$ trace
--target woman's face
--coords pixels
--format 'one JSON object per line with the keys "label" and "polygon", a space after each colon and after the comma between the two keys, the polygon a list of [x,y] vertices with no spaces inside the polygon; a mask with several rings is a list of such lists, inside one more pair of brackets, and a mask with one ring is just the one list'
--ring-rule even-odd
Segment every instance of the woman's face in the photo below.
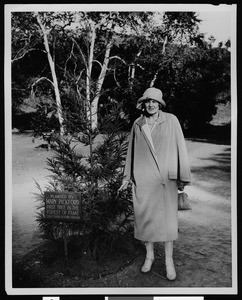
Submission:
{"label": "woman's face", "polygon": [[148,114],[153,115],[159,111],[159,103],[155,100],[150,99],[146,101],[145,102],[145,108]]}

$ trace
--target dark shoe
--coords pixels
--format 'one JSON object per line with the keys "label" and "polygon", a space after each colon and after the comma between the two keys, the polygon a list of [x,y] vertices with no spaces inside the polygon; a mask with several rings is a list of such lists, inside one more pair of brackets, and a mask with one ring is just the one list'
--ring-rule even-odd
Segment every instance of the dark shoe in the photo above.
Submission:
{"label": "dark shoe", "polygon": [[144,273],[148,273],[151,269],[153,262],[154,264],[155,259],[151,259],[146,257],[145,261],[141,269],[141,272]]}

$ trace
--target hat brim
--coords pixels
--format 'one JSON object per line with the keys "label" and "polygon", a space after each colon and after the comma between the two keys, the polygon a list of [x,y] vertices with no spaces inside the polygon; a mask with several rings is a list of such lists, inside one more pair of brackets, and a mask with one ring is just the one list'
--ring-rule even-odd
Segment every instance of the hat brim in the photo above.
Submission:
{"label": "hat brim", "polygon": [[[143,96],[139,98],[137,102],[136,108],[139,109],[141,109],[142,103],[144,101],[150,99],[150,98],[145,97],[147,96]],[[156,100],[158,99],[152,99],[156,101],[165,107],[166,107],[166,104],[164,100],[162,99]]]}

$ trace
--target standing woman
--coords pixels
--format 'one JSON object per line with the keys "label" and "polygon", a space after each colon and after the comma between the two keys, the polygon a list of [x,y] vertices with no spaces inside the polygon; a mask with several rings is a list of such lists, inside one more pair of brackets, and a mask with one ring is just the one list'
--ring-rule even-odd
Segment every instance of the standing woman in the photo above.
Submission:
{"label": "standing woman", "polygon": [[165,253],[166,273],[168,280],[176,280],[176,274],[173,261],[173,241],[178,238],[178,189],[183,189],[184,186],[191,181],[190,169],[185,141],[178,119],[172,114],[161,111],[166,106],[161,90],[152,87],[147,89],[137,103],[137,108],[142,109],[143,115],[137,119],[134,123],[131,131],[125,166],[123,182],[119,190],[126,189],[130,181],[132,186],[134,213],[134,234],[135,238],[145,242],[146,248],[146,257],[140,272],[146,273],[149,272],[154,261],[154,242],[165,242]]}

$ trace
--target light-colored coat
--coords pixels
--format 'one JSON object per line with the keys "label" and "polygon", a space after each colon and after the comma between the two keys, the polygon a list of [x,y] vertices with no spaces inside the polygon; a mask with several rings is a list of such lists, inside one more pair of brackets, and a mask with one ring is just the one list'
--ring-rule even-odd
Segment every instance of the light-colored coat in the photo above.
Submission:
{"label": "light-colored coat", "polygon": [[161,241],[171,241],[177,239],[178,235],[178,191],[177,180],[188,183],[191,181],[191,177],[186,145],[180,124],[177,118],[172,114],[160,111],[155,128],[150,132],[143,115],[135,121],[131,131],[124,172],[124,180],[132,180],[133,199],[135,223],[135,238],[144,241],[156,242]]}

